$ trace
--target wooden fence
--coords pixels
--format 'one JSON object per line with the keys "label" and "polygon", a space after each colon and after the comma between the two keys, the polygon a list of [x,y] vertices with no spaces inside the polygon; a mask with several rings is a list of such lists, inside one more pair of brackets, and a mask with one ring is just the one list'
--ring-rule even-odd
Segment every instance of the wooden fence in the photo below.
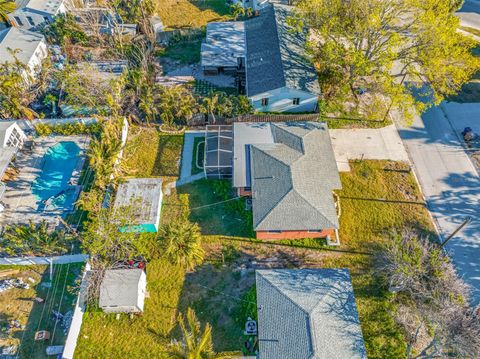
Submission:
{"label": "wooden fence", "polygon": [[257,114],[243,115],[231,118],[216,118],[214,124],[211,117],[207,120],[203,114],[197,114],[193,116],[190,120],[188,124],[190,126],[204,126],[209,124],[224,125],[230,125],[236,122],[277,122],[300,121],[318,121],[320,117],[316,112],[312,114]]}

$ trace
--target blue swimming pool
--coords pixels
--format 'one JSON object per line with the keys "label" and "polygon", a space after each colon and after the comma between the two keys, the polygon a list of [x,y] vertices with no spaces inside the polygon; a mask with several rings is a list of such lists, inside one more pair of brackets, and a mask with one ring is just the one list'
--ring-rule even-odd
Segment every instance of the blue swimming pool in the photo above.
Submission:
{"label": "blue swimming pool", "polygon": [[69,185],[69,181],[76,166],[78,156],[80,152],[80,148],[75,142],[69,141],[62,141],[49,148],[45,154],[41,174],[37,177],[32,186],[32,193],[36,196],[39,201],[39,209],[43,210],[46,207],[56,209],[71,209],[76,196],[76,190]]}

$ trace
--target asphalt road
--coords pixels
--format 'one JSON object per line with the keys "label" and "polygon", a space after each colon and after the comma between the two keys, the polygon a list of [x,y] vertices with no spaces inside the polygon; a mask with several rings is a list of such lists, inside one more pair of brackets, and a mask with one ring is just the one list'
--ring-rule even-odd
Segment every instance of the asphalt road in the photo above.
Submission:
{"label": "asphalt road", "polygon": [[480,304],[480,179],[470,159],[463,148],[449,121],[440,107],[436,107],[429,110],[421,117],[417,117],[412,126],[399,126],[399,133],[405,145],[431,212],[444,239],[451,233],[469,216],[474,219],[445,246],[451,256],[456,266],[458,272],[472,288],[472,304]]}

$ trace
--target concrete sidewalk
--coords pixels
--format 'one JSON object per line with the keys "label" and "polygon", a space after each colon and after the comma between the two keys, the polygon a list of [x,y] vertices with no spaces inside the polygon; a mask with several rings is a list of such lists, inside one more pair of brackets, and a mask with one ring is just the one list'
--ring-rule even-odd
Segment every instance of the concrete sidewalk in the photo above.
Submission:
{"label": "concrete sidewalk", "polygon": [[329,131],[339,171],[347,172],[350,171],[349,160],[358,159],[388,160],[409,162],[409,158],[404,146],[395,126],[391,125],[377,129],[333,129]]}
{"label": "concrete sidewalk", "polygon": [[[458,272],[471,287],[473,305],[480,302],[480,179],[473,164],[463,148],[458,136],[455,132],[441,107],[433,107],[420,116],[416,117],[412,126],[408,127],[399,126],[399,132],[414,165],[414,169],[428,204],[428,208],[437,222],[437,226],[443,238],[452,233],[468,216],[473,220],[447,244],[446,248],[453,260]],[[457,122],[459,112],[455,111],[450,113],[458,127],[463,121]]]}
{"label": "concrete sidewalk", "polygon": [[194,147],[194,142],[196,137],[201,137],[205,136],[205,132],[201,131],[186,131],[184,135],[184,141],[182,155],[181,163],[180,180],[183,180],[191,176],[192,170],[192,161],[194,150],[193,145]]}

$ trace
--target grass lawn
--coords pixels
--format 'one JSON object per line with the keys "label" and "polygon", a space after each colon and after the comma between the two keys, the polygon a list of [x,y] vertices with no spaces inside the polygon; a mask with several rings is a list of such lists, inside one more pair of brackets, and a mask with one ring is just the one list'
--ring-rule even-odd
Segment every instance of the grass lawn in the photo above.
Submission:
{"label": "grass lawn", "polygon": [[205,138],[203,137],[195,137],[194,140],[194,144],[193,146],[194,150],[192,157],[192,166],[191,164],[192,169],[191,174],[194,175],[198,173],[203,172],[204,150],[205,150]]}
{"label": "grass lawn", "polygon": [[[0,326],[2,330],[11,320],[18,320],[25,329],[13,329],[11,333],[0,338],[0,345],[17,345],[21,342],[19,350],[20,358],[47,358],[45,350],[48,345],[63,345],[65,338],[64,330],[58,322],[57,327],[51,316],[53,310],[59,311],[63,314],[73,309],[76,298],[76,291],[72,290],[76,285],[75,281],[80,278],[83,264],[77,263],[68,265],[55,265],[51,289],[41,284],[49,281],[49,271],[48,266],[0,266],[0,279],[13,278],[20,278],[30,285],[29,289],[14,288],[0,293]],[[34,341],[34,333],[39,330],[45,330],[50,331],[51,339],[45,342]],[[36,296],[45,299],[44,303],[38,303],[33,301]]]}
{"label": "grass lawn", "polygon": [[195,28],[203,26],[212,21],[221,21],[231,18],[229,8],[224,0],[195,0],[191,1],[187,0],[156,0],[156,10],[159,15],[161,13],[162,21],[168,29],[191,28]]}
{"label": "grass lawn", "polygon": [[205,36],[205,35],[202,31],[199,35],[191,38],[183,38],[177,42],[171,43],[165,48],[161,49],[157,53],[157,55],[171,59],[179,62],[182,64],[192,64],[199,63],[201,59],[201,44]]}
{"label": "grass lawn", "polygon": [[131,126],[131,132],[130,132],[125,153],[125,164],[128,175],[134,177],[162,177],[165,181],[170,181],[175,179],[179,176],[181,151],[183,146],[183,135],[169,135],[162,133],[155,127],[149,127]]}
{"label": "grass lawn", "polygon": [[[179,217],[182,206],[181,196],[187,196],[191,220],[200,223],[207,260],[193,272],[186,272],[160,258],[147,264],[147,284],[150,297],[146,299],[144,315],[131,318],[122,315],[119,320],[95,310],[86,313],[76,352],[78,358],[102,357],[109,358],[123,357],[140,358],[154,354],[161,358],[172,338],[178,338],[178,330],[175,326],[175,316],[189,307],[194,308],[201,321],[212,323],[215,350],[221,352],[241,350],[245,338],[242,333],[247,316],[256,316],[254,273],[255,268],[276,267],[292,268],[301,267],[345,267],[350,269],[361,323],[369,358],[404,358],[406,345],[402,333],[393,320],[394,308],[385,289],[380,286],[374,274],[371,255],[397,230],[414,228],[424,233],[433,233],[433,227],[413,176],[406,165],[387,161],[365,161],[351,163],[352,172],[341,174],[343,188],[339,193],[342,211],[339,248],[326,247],[323,240],[286,241],[274,243],[264,243],[254,239],[251,224],[251,213],[244,210],[244,200],[223,201],[234,196],[227,181],[202,180],[174,189],[169,196],[164,196],[162,210],[162,225]],[[155,129],[136,128],[130,142],[137,142],[140,146],[128,148],[128,163],[138,169],[138,176],[156,176],[160,172],[158,164],[177,168],[180,151],[179,140],[165,142],[176,146],[159,146],[162,136]]]}

